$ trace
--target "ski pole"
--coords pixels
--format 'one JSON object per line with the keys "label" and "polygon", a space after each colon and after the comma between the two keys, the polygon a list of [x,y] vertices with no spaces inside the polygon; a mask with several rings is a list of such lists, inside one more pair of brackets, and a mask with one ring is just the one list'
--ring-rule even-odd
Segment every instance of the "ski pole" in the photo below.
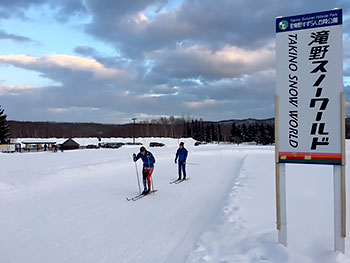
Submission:
{"label": "ski pole", "polygon": [[135,165],[137,178],[139,190],[139,193],[141,193],[140,183],[138,171],[137,164],[135,161]]}

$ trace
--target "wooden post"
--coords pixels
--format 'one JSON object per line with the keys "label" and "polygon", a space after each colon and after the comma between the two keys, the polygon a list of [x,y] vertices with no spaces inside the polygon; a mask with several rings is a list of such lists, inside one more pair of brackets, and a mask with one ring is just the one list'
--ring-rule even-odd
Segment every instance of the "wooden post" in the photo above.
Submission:
{"label": "wooden post", "polygon": [[280,230],[281,223],[280,210],[280,187],[279,160],[279,132],[278,128],[279,122],[279,110],[278,112],[279,104],[279,100],[278,96],[275,96],[275,172],[276,192],[276,220],[277,230]]}
{"label": "wooden post", "polygon": [[344,253],[345,251],[345,240],[343,236],[343,214],[342,209],[343,211],[342,203],[343,205],[342,198],[342,166],[337,165],[333,165],[333,183],[334,205],[334,250],[337,251]]}
{"label": "wooden post", "polygon": [[346,236],[346,180],[345,169],[345,165],[343,165],[341,171],[341,187],[342,205],[342,237],[345,238]]}
{"label": "wooden post", "polygon": [[341,94],[341,143],[342,161],[341,166],[333,166],[333,177],[334,187],[333,191],[334,197],[334,250],[345,254],[346,221],[346,196],[345,167],[346,163],[345,159],[346,155],[345,140],[345,96],[343,91]]}
{"label": "wooden post", "polygon": [[345,238],[346,236],[346,176],[345,172],[346,162],[346,136],[345,131],[346,133],[345,120],[346,116],[345,115],[345,94],[343,91],[341,94],[341,138],[342,142],[341,146],[342,154],[342,162],[341,177],[341,181],[342,211],[342,237]]}
{"label": "wooden post", "polygon": [[285,167],[286,167],[284,163],[279,163],[279,132],[278,128],[279,120],[279,113],[278,109],[279,105],[278,95],[275,98],[275,164],[276,186],[276,211],[277,223],[276,221],[278,232],[278,242],[283,245],[287,246],[287,227],[286,206],[286,174]]}
{"label": "wooden post", "polygon": [[279,163],[279,181],[280,187],[279,185],[280,203],[280,228],[278,232],[278,239],[279,243],[284,245],[287,246],[287,216],[286,209],[287,211],[286,204],[286,164],[282,163]]}
{"label": "wooden post", "polygon": [[276,162],[275,171],[276,191],[276,222],[277,230],[280,230],[281,228],[281,223],[280,200],[280,164]]}

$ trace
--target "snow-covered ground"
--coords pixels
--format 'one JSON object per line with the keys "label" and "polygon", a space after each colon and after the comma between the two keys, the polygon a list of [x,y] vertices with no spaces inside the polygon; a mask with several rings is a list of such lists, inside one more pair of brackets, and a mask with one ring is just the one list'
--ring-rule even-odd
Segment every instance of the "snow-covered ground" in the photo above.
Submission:
{"label": "snow-covered ground", "polygon": [[[189,151],[187,170],[190,180],[179,184],[169,184],[177,175],[177,167],[174,163],[174,156],[180,140],[160,138],[147,139],[137,138],[154,154],[157,161],[153,177],[154,186],[158,192],[135,202],[125,199],[138,193],[135,163],[131,160],[132,153],[137,153],[139,146],[124,146],[118,149],[88,149],[53,153],[49,152],[0,154],[1,171],[0,176],[0,263],[42,263],[160,262],[350,262],[350,254],[344,255],[333,251],[333,193],[332,168],[327,166],[287,165],[287,192],[288,248],[278,244],[275,223],[275,198],[274,147],[241,145],[211,144],[195,147],[192,139],[184,139],[185,146]],[[164,142],[166,146],[162,148],[148,148],[150,141]],[[132,139],[108,139],[114,142],[126,142]],[[140,160],[136,165],[140,175],[141,167]],[[85,144],[94,144],[85,139]],[[348,251],[350,244],[347,240],[346,245]]]}

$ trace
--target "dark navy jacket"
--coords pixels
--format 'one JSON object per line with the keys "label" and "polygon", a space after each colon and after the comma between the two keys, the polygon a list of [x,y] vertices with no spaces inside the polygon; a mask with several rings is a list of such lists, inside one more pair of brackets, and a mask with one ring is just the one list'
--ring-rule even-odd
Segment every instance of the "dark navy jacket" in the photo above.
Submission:
{"label": "dark navy jacket", "polygon": [[[142,159],[143,163],[143,167],[146,168],[152,168],[154,167],[155,159],[152,153],[146,150],[146,154],[144,155],[140,154],[142,153],[140,151],[134,159],[134,163],[135,162],[140,158]],[[150,160],[148,157],[146,156],[150,156]]]}
{"label": "dark navy jacket", "polygon": [[179,148],[176,153],[176,155],[175,159],[176,161],[178,157],[179,162],[185,162],[187,158],[188,153],[187,149],[183,148],[181,149]]}

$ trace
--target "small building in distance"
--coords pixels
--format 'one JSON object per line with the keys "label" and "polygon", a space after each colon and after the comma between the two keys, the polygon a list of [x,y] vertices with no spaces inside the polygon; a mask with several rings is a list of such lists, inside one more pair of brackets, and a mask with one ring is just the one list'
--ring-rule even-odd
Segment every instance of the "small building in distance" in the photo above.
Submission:
{"label": "small building in distance", "polygon": [[60,145],[62,151],[65,150],[70,150],[79,149],[80,145],[77,142],[70,138]]}
{"label": "small building in distance", "polygon": [[36,151],[42,151],[51,150],[52,148],[56,143],[56,141],[42,140],[36,140],[34,141],[25,141],[21,143],[25,145],[24,147],[24,151],[29,151],[27,152]]}

